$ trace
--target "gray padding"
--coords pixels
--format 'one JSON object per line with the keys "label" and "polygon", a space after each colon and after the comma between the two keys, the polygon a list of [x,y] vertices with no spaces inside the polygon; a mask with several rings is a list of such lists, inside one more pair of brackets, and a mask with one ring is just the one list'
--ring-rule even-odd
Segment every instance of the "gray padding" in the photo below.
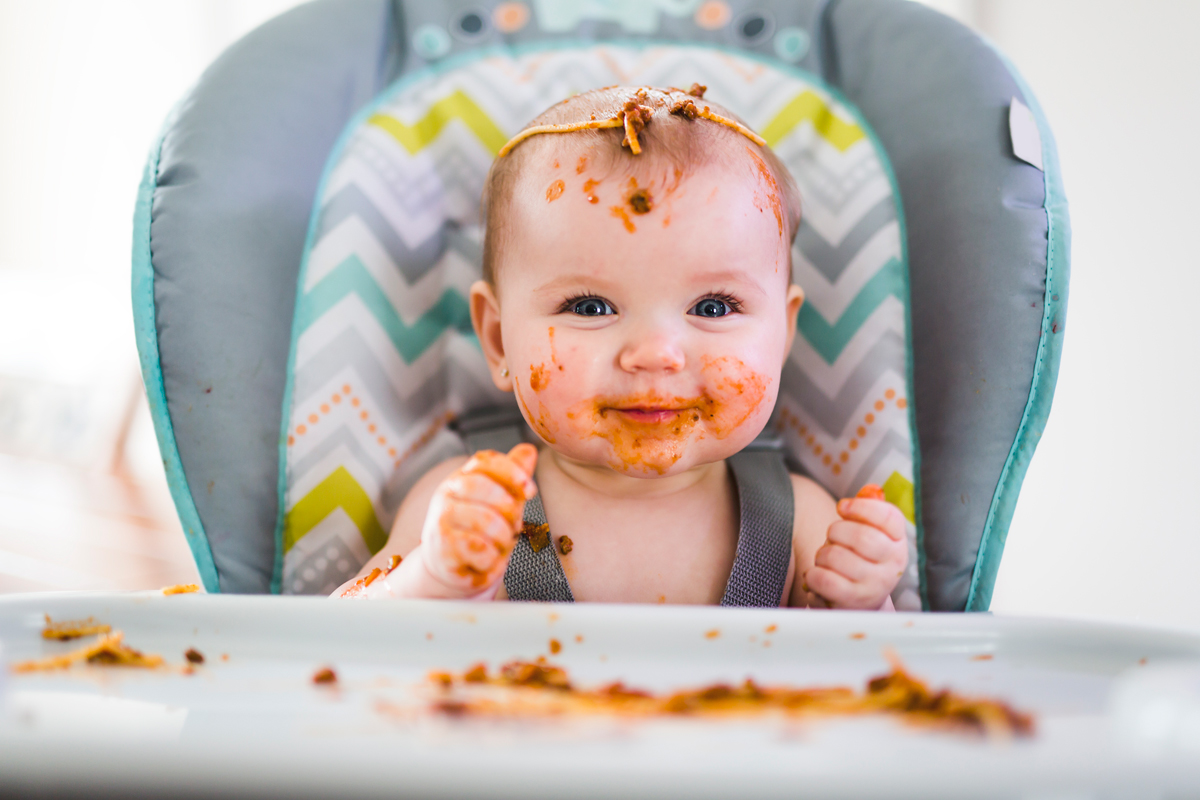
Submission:
{"label": "gray padding", "polygon": [[989,507],[1028,399],[1042,322],[1047,256],[1047,223],[1042,172],[1012,157],[1006,119],[1011,97],[1025,98],[1002,61],[978,36],[956,22],[918,4],[885,0],[832,0],[822,39],[824,78],[842,90],[872,124],[895,168],[907,223],[917,426],[921,456],[920,497],[926,562],[922,581],[932,610],[963,610]]}
{"label": "gray padding", "polygon": [[396,23],[389,0],[327,0],[297,8],[257,29],[226,51],[206,72],[183,105],[163,141],[151,230],[157,329],[166,396],[182,464],[212,551],[222,592],[270,592],[274,562],[280,423],[298,270],[317,185],[330,150],[350,117],[395,77],[400,59]]}
{"label": "gray padding", "polygon": [[[689,45],[714,45],[733,48],[777,61],[773,33],[786,28],[800,28],[808,33],[811,43],[808,53],[794,65],[816,72],[818,36],[814,31],[827,0],[729,0],[731,22],[716,30],[706,30],[695,25],[691,5],[685,3],[658,3],[657,29],[649,33],[631,32],[615,21],[583,18],[576,29],[563,33],[544,33],[533,19],[519,31],[503,34],[491,26],[468,41],[460,36],[449,36],[450,47],[445,54],[433,61],[425,59],[412,47],[407,48],[404,67],[406,73],[486,47],[503,44],[518,46],[543,42],[568,41],[673,42]],[[427,24],[444,31],[465,13],[484,11],[496,3],[473,0],[395,0],[406,31],[414,32]],[[738,31],[736,23],[752,15],[764,21],[766,27],[758,37],[748,40]],[[661,9],[669,4],[682,9],[681,13],[670,13]],[[549,0],[572,3],[583,0]],[[538,4],[531,2],[534,16]],[[653,0],[644,0],[647,6],[654,5]]]}

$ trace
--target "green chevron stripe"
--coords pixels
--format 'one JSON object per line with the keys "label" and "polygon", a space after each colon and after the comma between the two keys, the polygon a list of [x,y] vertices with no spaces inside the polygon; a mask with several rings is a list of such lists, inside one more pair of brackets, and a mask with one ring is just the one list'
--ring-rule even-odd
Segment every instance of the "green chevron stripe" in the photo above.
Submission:
{"label": "green chevron stripe", "polygon": [[882,487],[887,501],[898,507],[906,519],[911,523],[915,523],[914,484],[898,472],[894,471],[885,482]]}
{"label": "green chevron stripe", "polygon": [[372,315],[386,332],[396,350],[408,365],[420,356],[448,329],[456,329],[465,334],[474,336],[467,302],[458,291],[448,287],[434,306],[429,309],[411,326],[406,325],[384,293],[357,255],[351,254],[300,299],[297,310],[300,332],[304,331],[337,303],[350,294],[357,294]]}
{"label": "green chevron stripe", "polygon": [[369,551],[374,554],[380,550],[386,542],[387,536],[377,518],[369,496],[345,467],[340,466],[292,507],[284,521],[283,546],[285,554],[303,537],[338,508],[342,508],[356,525]]}
{"label": "green chevron stripe", "polygon": [[854,144],[867,136],[862,128],[855,124],[846,122],[834,114],[826,102],[818,95],[810,90],[806,90],[794,98],[762,129],[761,134],[770,146],[774,147],[805,119],[811,122],[816,133],[840,152],[844,152]]}
{"label": "green chevron stripe", "polygon": [[458,119],[473,132],[494,156],[509,138],[461,89],[457,91],[438,101],[429,109],[428,113],[413,125],[409,125],[392,116],[380,113],[372,115],[366,122],[387,132],[394,138],[411,154],[415,154],[435,140],[445,126],[453,119]]}
{"label": "green chevron stripe", "polygon": [[797,326],[800,333],[829,365],[834,363],[846,345],[862,325],[888,296],[894,296],[904,303],[906,291],[899,260],[893,257],[865,285],[836,322],[831,325],[810,305],[802,306],[797,318]]}

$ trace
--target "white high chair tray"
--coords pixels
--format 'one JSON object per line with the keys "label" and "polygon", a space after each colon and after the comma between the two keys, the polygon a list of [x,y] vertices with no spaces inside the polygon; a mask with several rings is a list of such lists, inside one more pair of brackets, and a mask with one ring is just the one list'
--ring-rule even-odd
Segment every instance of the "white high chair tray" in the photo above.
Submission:
{"label": "white high chair tray", "polygon": [[[1089,623],[967,615],[925,615],[640,606],[331,601],[323,598],[75,593],[0,597],[0,638],[6,663],[68,651],[81,643],[42,640],[43,614],[59,620],[93,617],[124,632],[126,644],[165,657],[172,667],[156,670],[97,666],[0,677],[0,794],[41,792],[47,795],[366,797],[400,796],[491,797],[901,797],[1024,796],[1040,791],[1086,797],[1200,795],[1200,635]],[[894,647],[913,673],[934,686],[1003,699],[1037,716],[1036,737],[1000,743],[914,728],[883,717],[819,721],[575,718],[507,720],[441,716],[428,711],[428,671],[548,655],[551,637],[563,644],[552,661],[566,667],[577,686],[618,680],[657,692],[721,681],[853,686],[888,670],[882,649]],[[181,670],[188,647],[201,651],[207,662],[188,676]],[[310,678],[326,665],[340,676],[335,689],[314,685]]]}

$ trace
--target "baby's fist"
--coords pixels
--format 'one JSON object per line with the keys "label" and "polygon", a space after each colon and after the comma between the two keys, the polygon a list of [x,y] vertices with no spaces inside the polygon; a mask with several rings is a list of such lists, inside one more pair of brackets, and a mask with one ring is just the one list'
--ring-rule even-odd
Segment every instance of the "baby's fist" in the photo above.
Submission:
{"label": "baby's fist", "polygon": [[908,565],[908,545],[904,518],[898,508],[884,500],[882,491],[874,486],[865,486],[855,498],[838,501],[837,510],[843,519],[831,523],[826,542],[816,553],[813,566],[804,577],[808,590],[820,595],[832,608],[875,610],[882,608]]}
{"label": "baby's fist", "polygon": [[502,576],[517,535],[522,527],[524,503],[538,491],[531,477],[539,454],[533,445],[522,443],[505,454],[490,450],[479,451],[466,464],[443,481],[432,497],[422,532],[422,556],[429,571],[439,582],[468,596],[477,594],[497,581]]}

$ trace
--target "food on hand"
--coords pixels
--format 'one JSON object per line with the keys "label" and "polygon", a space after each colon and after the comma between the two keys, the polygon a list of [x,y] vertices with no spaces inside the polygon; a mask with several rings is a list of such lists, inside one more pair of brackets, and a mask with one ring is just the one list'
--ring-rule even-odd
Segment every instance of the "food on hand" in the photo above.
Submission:
{"label": "food on hand", "polygon": [[432,498],[422,533],[421,556],[430,574],[443,585],[467,596],[478,594],[497,582],[502,576],[518,533],[522,530],[524,505],[538,491],[531,477],[537,460],[537,449],[532,445],[522,443],[505,454],[494,451],[480,451],[441,484]]}
{"label": "food on hand", "polygon": [[874,484],[866,484],[859,489],[855,496],[857,499],[886,500],[885,494],[882,488]]}

